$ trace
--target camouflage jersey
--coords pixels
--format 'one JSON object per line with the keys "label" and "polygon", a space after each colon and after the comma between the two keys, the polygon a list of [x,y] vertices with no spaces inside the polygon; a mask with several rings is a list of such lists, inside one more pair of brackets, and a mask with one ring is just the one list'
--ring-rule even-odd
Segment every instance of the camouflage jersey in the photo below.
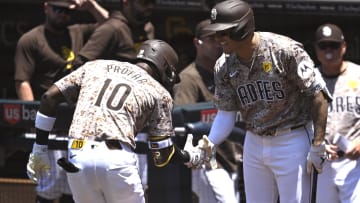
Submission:
{"label": "camouflage jersey", "polygon": [[275,130],[279,130],[299,125],[304,124],[310,121],[310,106],[312,102],[310,96],[318,93],[326,85],[319,73],[315,70],[313,62],[300,43],[282,35],[266,32],[257,32],[261,39],[259,44],[250,63],[244,63],[237,58],[236,54],[227,55],[223,54],[218,60],[215,66],[215,82],[216,86],[215,95],[215,103],[218,109],[226,111],[240,111],[246,124],[247,129],[252,131],[260,135],[272,135]]}
{"label": "camouflage jersey", "polygon": [[347,70],[337,77],[324,77],[327,87],[333,96],[333,100],[329,106],[328,114],[326,135],[326,139],[332,142],[335,134],[339,133],[345,136],[350,140],[353,140],[360,137],[360,70],[360,66],[350,62],[347,62]]}
{"label": "camouflage jersey", "polygon": [[163,86],[151,77],[146,71],[139,67],[129,63],[110,60],[96,60],[85,64],[69,75],[56,82],[55,84],[63,94],[69,103],[76,103],[76,107],[69,132],[69,138],[97,140],[116,139],[128,144],[135,148],[134,136],[147,124],[150,135],[163,136],[174,136],[171,113],[173,106],[171,95]]}

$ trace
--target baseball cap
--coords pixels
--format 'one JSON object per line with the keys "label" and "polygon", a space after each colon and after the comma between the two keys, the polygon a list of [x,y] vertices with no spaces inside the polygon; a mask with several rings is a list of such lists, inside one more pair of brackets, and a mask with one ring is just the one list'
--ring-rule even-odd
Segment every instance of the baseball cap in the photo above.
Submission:
{"label": "baseball cap", "polygon": [[70,9],[76,8],[74,7],[76,6],[74,2],[69,0],[46,0],[46,2],[50,5],[60,7],[62,7]]}
{"label": "baseball cap", "polygon": [[195,29],[195,37],[200,38],[201,38],[211,35],[215,34],[215,32],[210,30],[205,29],[207,26],[211,24],[211,20],[210,19],[207,19],[200,21],[197,25]]}
{"label": "baseball cap", "polygon": [[342,30],[337,26],[333,24],[324,24],[319,27],[316,32],[316,43],[325,42],[339,42],[339,43],[344,41],[344,38]]}
{"label": "baseball cap", "polygon": [[248,21],[248,17],[253,14],[253,12],[249,4],[243,1],[239,0],[229,0],[218,3],[214,6],[211,11],[211,24],[205,28],[208,30],[217,31],[221,31],[229,29],[237,26],[241,27],[245,26]]}

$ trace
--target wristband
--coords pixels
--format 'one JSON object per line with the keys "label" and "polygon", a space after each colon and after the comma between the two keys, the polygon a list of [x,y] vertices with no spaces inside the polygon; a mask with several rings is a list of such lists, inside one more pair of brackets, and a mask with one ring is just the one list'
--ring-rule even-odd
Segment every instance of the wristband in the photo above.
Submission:
{"label": "wristband", "polygon": [[43,114],[38,111],[36,115],[35,123],[35,127],[42,130],[46,131],[50,131],[52,130],[55,123],[56,118],[47,116]]}
{"label": "wristband", "polygon": [[172,138],[167,138],[167,139],[159,141],[148,141],[149,147],[149,149],[161,149],[169,147],[173,145],[173,143],[171,139]]}

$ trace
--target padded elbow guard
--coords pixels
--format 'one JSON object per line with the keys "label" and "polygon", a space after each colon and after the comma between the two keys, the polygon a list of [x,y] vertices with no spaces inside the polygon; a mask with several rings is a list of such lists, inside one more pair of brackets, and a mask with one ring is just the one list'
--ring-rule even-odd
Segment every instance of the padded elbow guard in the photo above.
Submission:
{"label": "padded elbow guard", "polygon": [[162,167],[168,164],[174,154],[175,149],[172,141],[170,137],[154,137],[149,137],[148,145],[149,143],[149,148],[151,151],[153,160],[156,167]]}
{"label": "padded elbow guard", "polygon": [[161,167],[165,166],[173,159],[177,162],[185,163],[185,162],[189,161],[189,154],[185,151],[180,149],[175,145],[174,144],[170,137],[163,138],[157,137],[149,137],[149,143],[148,141],[150,152],[151,150],[153,160],[156,167]]}

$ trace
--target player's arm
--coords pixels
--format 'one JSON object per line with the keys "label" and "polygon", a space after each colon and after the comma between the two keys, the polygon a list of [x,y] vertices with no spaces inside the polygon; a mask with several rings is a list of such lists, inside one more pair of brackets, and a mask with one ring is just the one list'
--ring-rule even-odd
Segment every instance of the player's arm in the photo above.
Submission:
{"label": "player's arm", "polygon": [[101,23],[105,21],[109,16],[109,12],[96,1],[94,0],[73,0],[74,3],[76,7],[76,9],[81,10],[86,10],[91,13],[91,15],[95,18],[98,23]]}
{"label": "player's arm", "polygon": [[209,137],[204,136],[197,146],[193,146],[193,138],[191,134],[188,134],[184,149],[179,148],[172,140],[171,137],[155,136],[149,136],[149,147],[152,153],[155,166],[160,167],[167,165],[171,161],[183,163],[189,167],[198,167],[203,164],[208,165],[209,168],[214,168],[213,160],[215,159],[215,146],[223,142],[230,133],[234,126],[236,116],[236,112],[222,111],[220,110],[217,115],[212,126]]}
{"label": "player's arm", "polygon": [[54,85],[52,85],[43,95],[41,99],[40,106],[36,116],[35,122],[36,134],[36,138],[35,143],[43,145],[47,145],[49,132],[51,131],[55,123],[56,118],[55,117],[57,107],[61,102],[65,101],[65,99],[63,95],[58,88]]}
{"label": "player's arm", "polygon": [[65,100],[61,93],[59,89],[53,84],[48,90],[42,97],[39,110],[36,115],[35,123],[36,133],[36,137],[35,142],[33,146],[32,152],[30,153],[29,158],[27,165],[27,174],[29,178],[36,182],[37,182],[42,173],[43,174],[50,175],[50,161],[47,153],[48,147],[48,139],[49,133],[52,129],[55,123],[56,118],[55,117],[57,107],[60,102]]}
{"label": "player's arm", "polygon": [[311,90],[308,92],[315,92],[309,97],[312,97],[312,103],[310,108],[310,112],[313,123],[314,129],[314,136],[307,159],[307,172],[311,173],[313,165],[319,174],[322,172],[322,166],[324,162],[327,157],[325,139],[326,124],[327,120],[328,110],[328,102],[331,102],[332,97],[327,88],[325,82],[321,76],[320,72],[316,68],[314,72],[315,74],[315,78],[312,84],[308,90]]}
{"label": "player's arm", "polygon": [[22,81],[16,80],[15,83],[15,87],[17,95],[20,100],[29,101],[33,101],[34,99],[34,97],[32,89],[29,81]]}
{"label": "player's arm", "polygon": [[155,166],[160,167],[166,166],[171,160],[178,161],[182,163],[188,162],[190,158],[189,154],[185,151],[176,146],[171,137],[155,136],[149,136],[148,140],[149,148],[152,154],[153,161]]}
{"label": "player's arm", "polygon": [[211,129],[209,135],[209,139],[213,144],[218,145],[222,143],[230,134],[230,133],[234,127],[236,119],[236,116],[237,112],[235,111],[228,111],[218,110],[217,114],[212,124]]}
{"label": "player's arm", "polygon": [[326,123],[327,119],[328,107],[328,103],[322,91],[314,96],[311,107],[311,116],[313,121],[314,127],[314,135],[313,144],[314,146],[318,146],[322,143],[324,142],[325,136]]}

